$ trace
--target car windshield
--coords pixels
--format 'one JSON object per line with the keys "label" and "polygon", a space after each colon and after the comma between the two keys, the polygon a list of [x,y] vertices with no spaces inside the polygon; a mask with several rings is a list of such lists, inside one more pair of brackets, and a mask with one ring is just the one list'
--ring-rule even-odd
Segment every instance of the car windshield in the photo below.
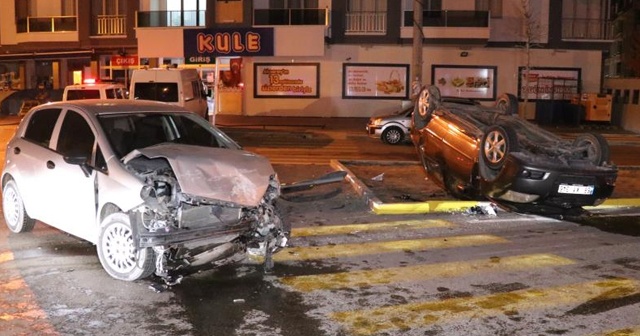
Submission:
{"label": "car windshield", "polygon": [[133,150],[168,142],[197,146],[236,149],[240,149],[239,145],[225,134],[211,125],[205,120],[197,116],[185,113],[124,113],[122,114],[107,114],[98,116],[99,121],[116,156],[121,158]]}

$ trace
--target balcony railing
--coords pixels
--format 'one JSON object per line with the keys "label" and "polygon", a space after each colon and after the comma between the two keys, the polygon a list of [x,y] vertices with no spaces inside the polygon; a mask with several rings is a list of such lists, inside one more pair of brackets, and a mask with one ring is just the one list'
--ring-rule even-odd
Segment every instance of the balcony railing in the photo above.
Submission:
{"label": "balcony railing", "polygon": [[283,25],[328,25],[328,17],[329,13],[328,9],[254,9],[253,25],[258,26],[262,25],[266,26]]}
{"label": "balcony railing", "polygon": [[[423,27],[489,27],[489,11],[423,11]],[[413,11],[404,11],[404,27],[413,27]]]}
{"label": "balcony railing", "polygon": [[387,24],[387,12],[347,12],[346,17],[345,34],[365,34],[382,35],[386,34]]}
{"label": "balcony railing", "polygon": [[611,22],[609,20],[599,19],[588,19],[564,18],[562,21],[562,38],[572,40],[612,40],[614,36]]}
{"label": "balcony railing", "polygon": [[55,16],[53,17],[29,17],[17,19],[16,26],[17,24],[17,33],[51,32],[60,32],[77,31],[77,16]]}
{"label": "balcony railing", "polygon": [[192,27],[205,26],[205,10],[198,11],[194,10],[192,11],[153,11],[137,12],[136,19],[136,27]]}
{"label": "balcony railing", "polygon": [[97,15],[95,18],[96,25],[93,34],[99,36],[122,35],[126,35],[126,15]]}

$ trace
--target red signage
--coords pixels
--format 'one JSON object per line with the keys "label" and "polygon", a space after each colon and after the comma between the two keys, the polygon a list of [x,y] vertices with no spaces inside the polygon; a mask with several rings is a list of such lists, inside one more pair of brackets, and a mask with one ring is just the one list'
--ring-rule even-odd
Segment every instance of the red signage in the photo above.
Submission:
{"label": "red signage", "polygon": [[128,55],[126,56],[111,56],[111,65],[114,66],[136,66],[139,64],[138,61],[138,56],[136,55]]}

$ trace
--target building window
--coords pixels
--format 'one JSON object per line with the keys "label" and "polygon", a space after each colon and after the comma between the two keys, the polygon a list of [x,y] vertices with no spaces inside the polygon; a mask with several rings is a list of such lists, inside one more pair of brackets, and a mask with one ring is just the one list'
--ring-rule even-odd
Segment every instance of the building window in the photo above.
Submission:
{"label": "building window", "polygon": [[126,5],[125,0],[92,0],[91,4],[92,16],[92,25],[96,25],[92,29],[92,35],[102,36],[115,35],[126,35],[126,17],[125,13]]}
{"label": "building window", "polygon": [[77,31],[76,0],[15,0],[15,12],[17,31],[19,33],[44,32],[60,32]]}
{"label": "building window", "polygon": [[205,26],[205,16],[207,0],[140,0],[140,5],[141,11],[138,12],[137,17],[138,27],[190,27]]}
{"label": "building window", "polygon": [[[423,10],[426,11],[438,11],[442,10],[442,0],[422,0],[423,6]],[[403,10],[406,11],[413,11],[414,5],[415,0],[403,0]]]}
{"label": "building window", "polygon": [[611,29],[609,8],[611,7],[610,0],[564,0],[562,3],[562,38],[568,39],[606,40],[611,38]]}
{"label": "building window", "polygon": [[271,8],[292,9],[296,9],[307,8],[314,9],[318,8],[318,0],[269,0],[269,7]]}
{"label": "building window", "polygon": [[638,89],[634,90],[633,89],[632,104],[637,105],[639,104],[640,97],[640,90],[636,90]]}
{"label": "building window", "polygon": [[475,0],[475,9],[478,11],[486,11],[490,12],[490,18],[502,18],[502,14],[503,0]]}
{"label": "building window", "polygon": [[387,0],[349,0],[347,4],[346,23],[345,34],[374,34],[381,35],[386,34],[387,16]]}
{"label": "building window", "polygon": [[626,89],[623,92],[623,103],[628,104],[630,99],[630,90]]}

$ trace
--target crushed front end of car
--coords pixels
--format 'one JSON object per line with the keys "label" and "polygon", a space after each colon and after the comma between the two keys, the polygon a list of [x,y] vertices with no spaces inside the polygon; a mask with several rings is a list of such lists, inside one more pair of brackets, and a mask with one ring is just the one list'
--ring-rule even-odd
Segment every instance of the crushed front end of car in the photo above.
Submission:
{"label": "crushed front end of car", "polygon": [[162,144],[134,151],[122,160],[128,170],[145,182],[140,194],[144,202],[129,212],[137,249],[152,248],[155,253],[155,273],[169,283],[175,283],[180,278],[179,274],[192,272],[197,270],[217,267],[227,263],[242,260],[247,252],[264,256],[267,267],[271,266],[271,255],[287,245],[288,232],[275,204],[280,194],[280,183],[268,160],[260,156],[239,150],[232,150],[173,144]]}

